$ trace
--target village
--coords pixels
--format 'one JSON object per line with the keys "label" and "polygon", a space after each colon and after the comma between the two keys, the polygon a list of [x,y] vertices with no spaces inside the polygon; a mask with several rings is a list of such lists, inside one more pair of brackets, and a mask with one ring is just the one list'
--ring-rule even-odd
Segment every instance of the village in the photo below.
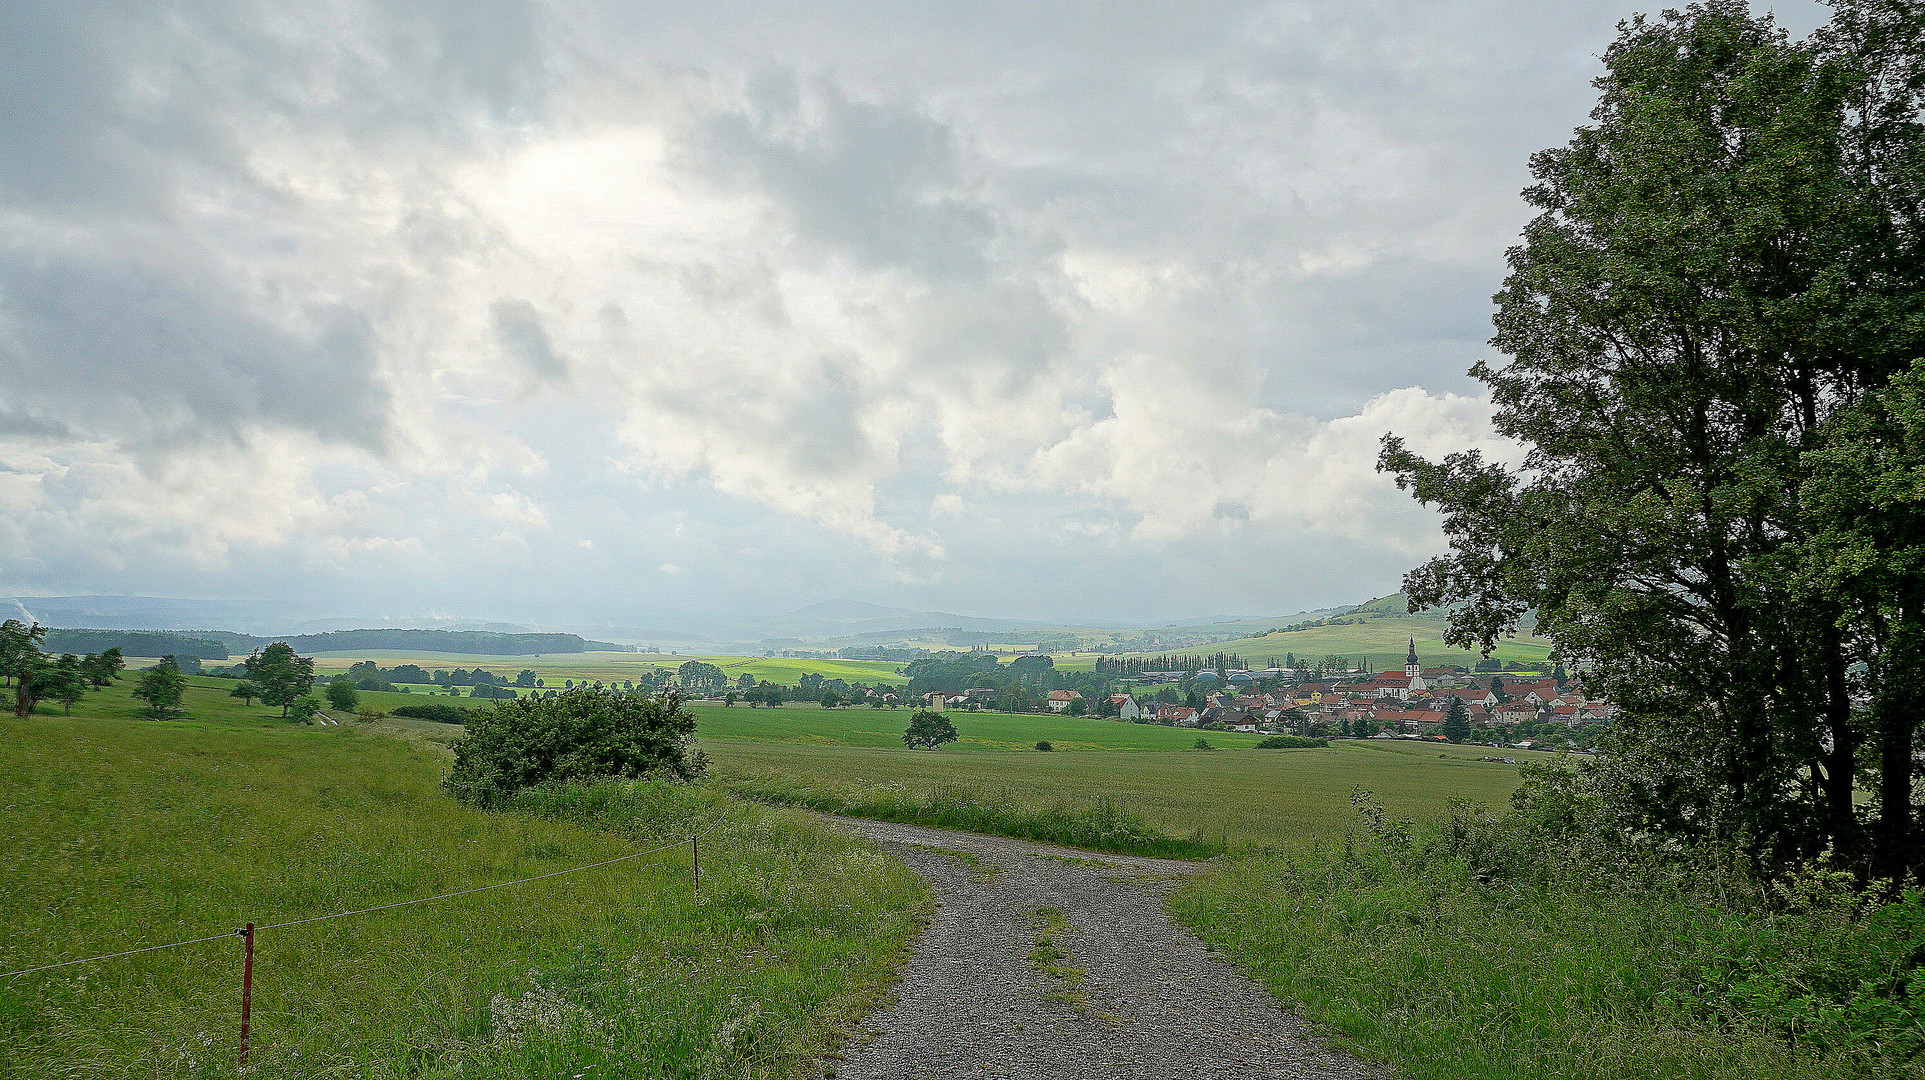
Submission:
{"label": "village", "polygon": [[[1543,739],[1527,737],[1547,725],[1570,730],[1608,725],[1616,711],[1611,702],[1588,693],[1580,676],[1472,672],[1460,667],[1422,667],[1412,638],[1403,668],[1398,671],[1323,673],[1300,669],[1153,671],[1125,680],[1142,688],[1136,692],[1117,692],[1092,702],[1076,689],[1050,690],[1045,703],[1051,712],[1093,715],[1131,722],[1266,734],[1286,733],[1445,739],[1453,702],[1462,702],[1467,729],[1485,736],[1478,739],[1529,748]],[[926,707],[974,709],[990,706],[998,691],[984,686],[952,694],[933,692],[923,696]]]}

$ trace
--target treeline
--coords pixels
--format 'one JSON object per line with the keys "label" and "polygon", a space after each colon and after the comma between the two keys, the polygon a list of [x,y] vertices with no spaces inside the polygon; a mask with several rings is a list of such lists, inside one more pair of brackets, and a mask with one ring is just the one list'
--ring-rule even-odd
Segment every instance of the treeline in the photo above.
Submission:
{"label": "treeline", "polygon": [[[1115,677],[1133,676],[1146,672],[1182,671],[1192,673],[1207,669],[1216,670],[1220,673],[1229,670],[1250,670],[1247,659],[1235,653],[1219,652],[1206,657],[1183,655],[1097,657],[1095,671]],[[1272,657],[1270,666],[1278,666]]]}
{"label": "treeline", "polygon": [[231,655],[228,644],[218,638],[177,632],[47,628],[41,644],[48,653],[99,654],[115,648],[122,654],[140,657],[176,656],[207,660],[227,660]]}

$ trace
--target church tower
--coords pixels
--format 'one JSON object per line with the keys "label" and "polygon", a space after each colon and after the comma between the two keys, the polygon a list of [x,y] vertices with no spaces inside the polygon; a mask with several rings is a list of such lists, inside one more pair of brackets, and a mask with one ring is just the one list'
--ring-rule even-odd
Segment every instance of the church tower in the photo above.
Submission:
{"label": "church tower", "polygon": [[1414,636],[1410,639],[1405,668],[1405,674],[1414,679],[1421,676],[1421,669],[1415,649]]}

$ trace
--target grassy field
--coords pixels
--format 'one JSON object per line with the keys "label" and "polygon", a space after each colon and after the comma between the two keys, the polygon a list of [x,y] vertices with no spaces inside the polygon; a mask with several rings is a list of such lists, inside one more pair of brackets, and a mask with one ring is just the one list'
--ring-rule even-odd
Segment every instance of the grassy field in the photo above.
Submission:
{"label": "grassy field", "polygon": [[[1292,652],[1300,659],[1336,655],[1348,657],[1367,656],[1377,670],[1401,667],[1411,638],[1415,637],[1419,660],[1427,666],[1450,664],[1466,667],[1481,657],[1443,644],[1441,621],[1429,616],[1401,616],[1392,614],[1364,613],[1340,617],[1342,621],[1324,626],[1223,642],[1207,646],[1176,650],[1176,654],[1205,656],[1219,652],[1237,653],[1256,665]],[[1500,643],[1492,655],[1497,660],[1533,663],[1548,662],[1551,646],[1549,640],[1522,635]]]}
{"label": "grassy field", "polygon": [[[1035,742],[1048,740],[1056,750],[1187,750],[1201,734],[1217,746],[1251,747],[1261,736],[1249,734],[1210,732],[1065,715],[1011,714],[952,710],[944,714],[958,730],[959,740],[942,747],[941,755],[981,751],[1018,750],[1032,753]],[[697,734],[703,739],[815,745],[905,749],[901,738],[914,709],[877,709],[866,707],[827,709],[816,706],[757,708],[696,704]]]}
{"label": "grassy field", "polygon": [[[1454,796],[1497,806],[1518,785],[1518,767],[1474,760],[1488,750],[1388,741],[1343,741],[1321,750],[1026,751],[960,750],[915,751],[861,746],[755,742],[703,738],[717,776],[773,793],[833,792],[847,797],[878,792],[919,797],[962,790],[988,803],[1034,809],[1085,806],[1108,799],[1170,833],[1241,846],[1270,847],[1339,842],[1357,823],[1348,798],[1357,786],[1374,791],[1397,814],[1426,818],[1441,816]],[[1197,732],[1150,728],[1194,741]],[[1215,745],[1224,745],[1219,733],[1205,733]]]}
{"label": "grassy field", "polygon": [[[356,725],[295,728],[204,685],[189,689],[187,721],[138,722],[124,682],[81,703],[74,715],[0,719],[0,971],[404,900],[540,874],[644,849],[721,820],[703,849],[703,893],[691,895],[686,848],[583,873],[445,901],[262,932],[254,971],[255,1077],[618,1077],[781,1075],[812,1061],[879,993],[927,895],[913,874],[798,814],[742,803],[712,789],[630,786],[612,832],[524,814],[469,810],[438,790],[444,757],[433,744],[378,737]],[[233,1077],[240,943],[226,939],[0,980],[0,1077]]]}

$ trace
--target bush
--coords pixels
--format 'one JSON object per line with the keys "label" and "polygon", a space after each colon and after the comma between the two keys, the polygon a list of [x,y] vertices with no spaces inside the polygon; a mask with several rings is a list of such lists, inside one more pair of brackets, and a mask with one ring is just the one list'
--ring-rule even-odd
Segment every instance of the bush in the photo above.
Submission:
{"label": "bush", "polygon": [[606,778],[631,779],[652,776],[686,780],[701,775],[706,758],[691,747],[695,718],[679,695],[638,697],[578,686],[552,698],[505,701],[469,720],[466,736],[455,744],[455,762],[447,785],[463,798],[487,799],[537,784]]}
{"label": "bush", "polygon": [[1035,745],[1035,749],[1039,751],[1052,751],[1054,746],[1048,741],[1038,741]]}
{"label": "bush", "polygon": [[328,683],[325,692],[328,703],[332,708],[343,711],[357,711],[359,704],[359,694],[352,684],[342,681]]}
{"label": "bush", "polygon": [[418,705],[412,704],[399,706],[389,711],[392,716],[413,718],[452,724],[467,724],[479,711],[442,703],[427,703]]}
{"label": "bush", "polygon": [[1193,749],[1209,751],[1215,749],[1208,740],[1201,738],[1197,738],[1193,744]]}
{"label": "bush", "polygon": [[1255,744],[1256,748],[1271,749],[1323,748],[1328,746],[1327,739],[1284,735],[1275,735],[1264,738]]}

